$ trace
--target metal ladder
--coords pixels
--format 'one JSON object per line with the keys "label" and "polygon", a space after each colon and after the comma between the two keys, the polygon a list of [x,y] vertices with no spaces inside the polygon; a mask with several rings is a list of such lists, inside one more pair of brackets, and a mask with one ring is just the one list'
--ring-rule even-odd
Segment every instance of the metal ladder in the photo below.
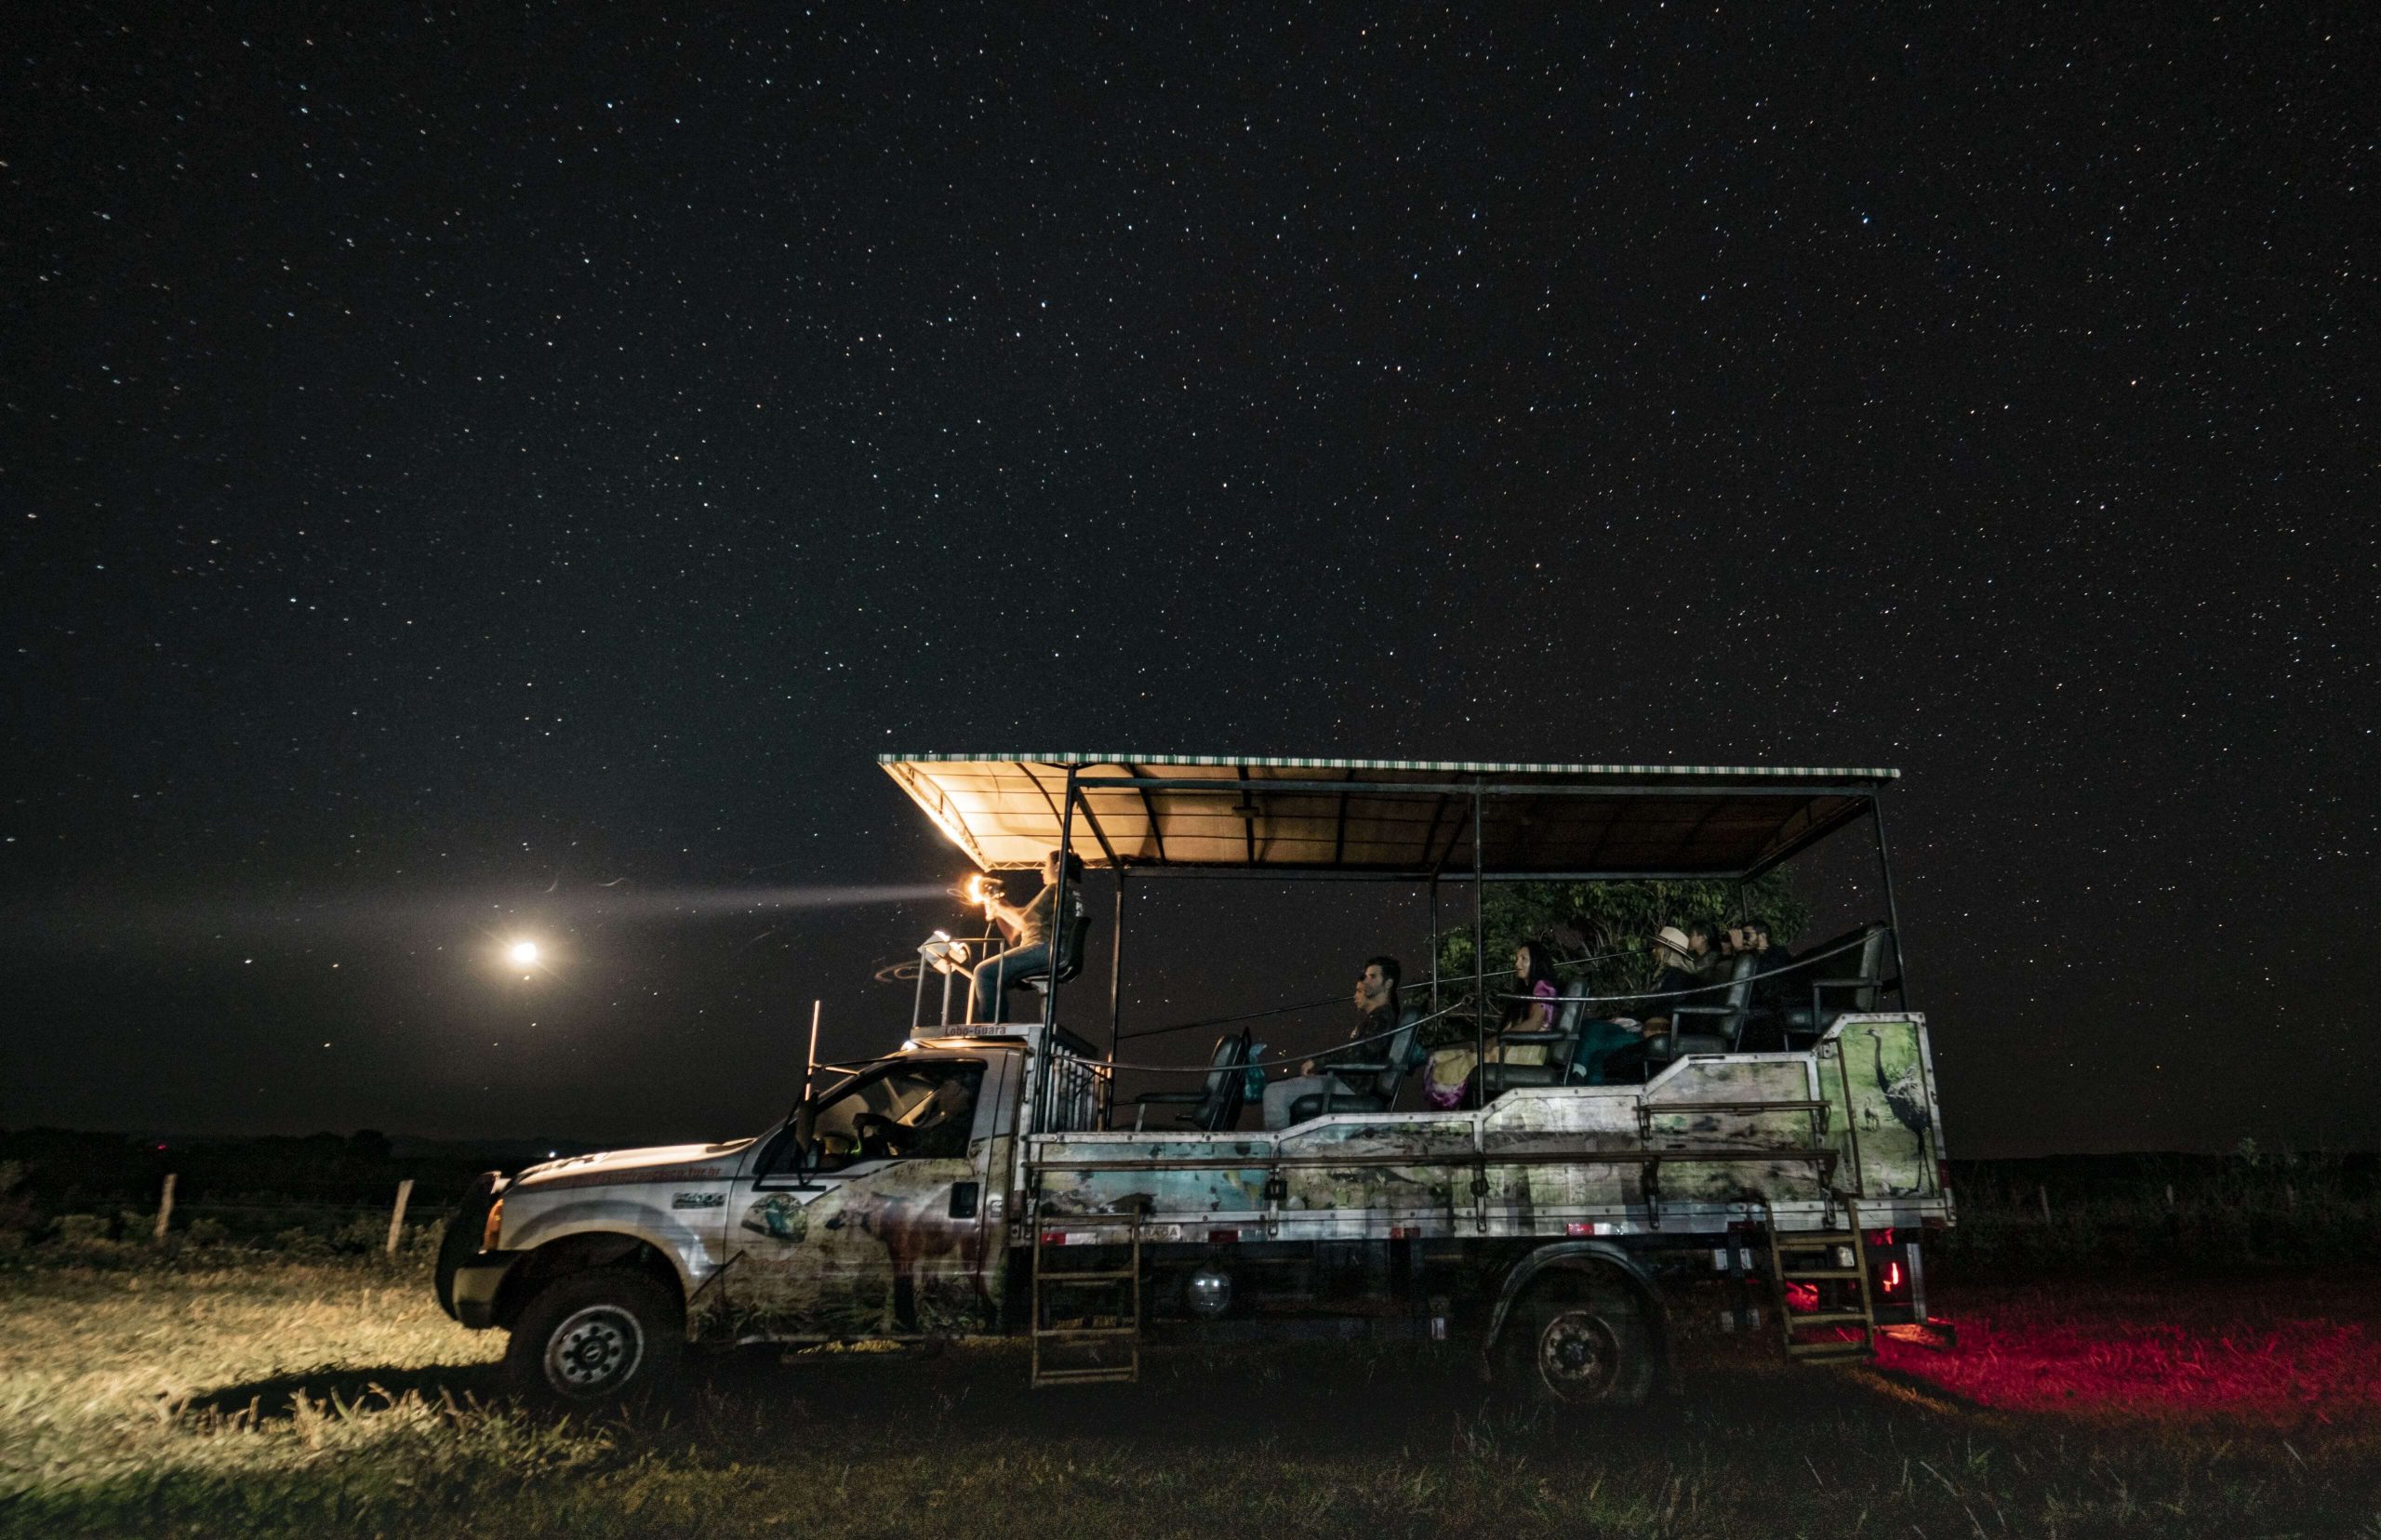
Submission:
{"label": "metal ladder", "polygon": [[[1046,1385],[1138,1381],[1141,1308],[1140,1226],[1137,1218],[1120,1239],[1111,1227],[1065,1228],[1063,1221],[1037,1224],[1031,1272],[1031,1385],[1037,1388]],[[1071,1246],[1098,1249],[1106,1256],[1122,1248],[1127,1257],[1122,1268],[1103,1264],[1081,1270],[1052,1267],[1053,1255]],[[1081,1294],[1106,1290],[1110,1309],[1084,1308]]]}
{"label": "metal ladder", "polygon": [[[1787,1354],[1800,1361],[1822,1363],[1868,1361],[1875,1357],[1877,1334],[1873,1288],[1855,1201],[1838,1194],[1832,1201],[1842,1203],[1846,1228],[1781,1234],[1774,1212],[1765,1212],[1772,1274]],[[1828,1283],[1854,1283],[1856,1308],[1841,1303],[1810,1310],[1794,1308],[1790,1285],[1799,1281],[1822,1291]],[[1796,1333],[1821,1328],[1856,1331],[1856,1337],[1831,1334],[1819,1340],[1798,1340]],[[1789,1264],[1789,1256],[1818,1253],[1820,1261]],[[1852,1265],[1843,1266],[1842,1254],[1848,1249]]]}

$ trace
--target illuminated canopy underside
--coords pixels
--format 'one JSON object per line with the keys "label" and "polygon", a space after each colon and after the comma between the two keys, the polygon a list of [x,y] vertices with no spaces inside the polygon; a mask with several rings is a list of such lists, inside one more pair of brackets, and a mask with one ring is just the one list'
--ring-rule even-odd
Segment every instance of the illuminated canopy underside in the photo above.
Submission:
{"label": "illuminated canopy underside", "polygon": [[1059,842],[1069,770],[1076,771],[1079,794],[1071,843],[1089,864],[1134,870],[1207,869],[1291,873],[1469,874],[1473,868],[1473,790],[1483,791],[1479,869],[1495,876],[1737,876],[1767,869],[1865,811],[1875,790],[1899,772],[1876,768],[1496,763],[1231,758],[1210,756],[887,754],[878,762],[970,858],[985,870],[1035,868]]}

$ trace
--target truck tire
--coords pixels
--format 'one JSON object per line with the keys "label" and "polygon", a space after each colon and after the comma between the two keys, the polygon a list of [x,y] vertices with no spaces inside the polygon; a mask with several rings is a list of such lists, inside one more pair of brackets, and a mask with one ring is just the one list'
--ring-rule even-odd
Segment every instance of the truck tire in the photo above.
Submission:
{"label": "truck tire", "polygon": [[604,1268],[568,1274],[549,1284],[530,1300],[513,1327],[504,1361],[506,1374],[519,1391],[533,1399],[576,1406],[596,1405],[651,1389],[673,1377],[684,1353],[685,1323],[679,1303],[651,1277],[628,1268]]}
{"label": "truck tire", "polygon": [[1643,1402],[1655,1385],[1658,1364],[1643,1302],[1624,1283],[1582,1280],[1549,1280],[1518,1303],[1502,1334],[1503,1378],[1515,1392],[1539,1403],[1565,1410],[1634,1407]]}

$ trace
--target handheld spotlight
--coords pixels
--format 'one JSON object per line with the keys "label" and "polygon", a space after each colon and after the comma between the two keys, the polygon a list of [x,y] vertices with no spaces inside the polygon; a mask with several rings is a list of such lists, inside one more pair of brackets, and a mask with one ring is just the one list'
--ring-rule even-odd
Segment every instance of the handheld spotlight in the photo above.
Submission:
{"label": "handheld spotlight", "polygon": [[1000,879],[980,872],[969,875],[962,889],[966,902],[972,907],[985,908],[988,911],[991,902],[1004,896],[1004,887]]}

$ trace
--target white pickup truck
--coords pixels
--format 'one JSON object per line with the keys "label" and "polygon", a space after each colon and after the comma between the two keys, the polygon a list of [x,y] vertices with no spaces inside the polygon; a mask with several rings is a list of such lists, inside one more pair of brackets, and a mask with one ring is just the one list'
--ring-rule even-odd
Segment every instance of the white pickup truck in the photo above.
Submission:
{"label": "white pickup truck", "polygon": [[[1414,1109],[1408,1088],[1421,995],[1371,1060],[1336,1065],[1337,1089],[1280,1130],[1243,1129],[1249,1036],[1225,1035],[1188,1092],[1116,1106],[1116,1059],[1057,1022],[1058,989],[1082,960],[1064,951],[1036,1023],[979,1026],[926,1016],[923,974],[910,1034],[885,1058],[826,1069],[817,1094],[757,1138],[580,1156],[480,1179],[451,1226],[436,1273],[440,1302],[467,1327],[510,1330],[508,1363],[525,1386],[572,1401],[612,1398],[668,1375],[689,1343],[1023,1338],[1036,1384],[1136,1377],[1146,1344],[1368,1336],[1464,1343],[1513,1386],[1565,1405],[1639,1401],[1667,1371],[1674,1322],[1707,1295],[1732,1326],[1765,1321],[1796,1358],[1865,1359],[1882,1331],[1925,1327],[1922,1240],[1952,1220],[1925,1019],[1899,1003],[1893,929],[1878,923],[1809,951],[1808,1004],[1780,1008],[1779,1044],[1748,1048],[1749,978],[1718,980],[1700,1017],[1651,1042],[1631,1079],[1582,1081],[1570,1047],[1591,1002],[1566,1001],[1545,1065],[1477,1077],[1472,1108]],[[1229,856],[1263,875],[1322,861],[1325,815],[1339,865],[1457,879],[1590,871],[1594,879],[1758,870],[1874,807],[1874,773],[1412,765],[1231,760],[1224,764],[1085,757],[1048,760],[892,758],[887,767],[985,870],[1094,832],[1106,866],[1121,872]],[[965,965],[940,936],[920,949],[928,970]],[[1489,820],[1498,797],[1535,803],[1536,816]],[[1229,796],[1228,840],[1207,827]],[[1344,804],[1373,799],[1352,833]]]}

